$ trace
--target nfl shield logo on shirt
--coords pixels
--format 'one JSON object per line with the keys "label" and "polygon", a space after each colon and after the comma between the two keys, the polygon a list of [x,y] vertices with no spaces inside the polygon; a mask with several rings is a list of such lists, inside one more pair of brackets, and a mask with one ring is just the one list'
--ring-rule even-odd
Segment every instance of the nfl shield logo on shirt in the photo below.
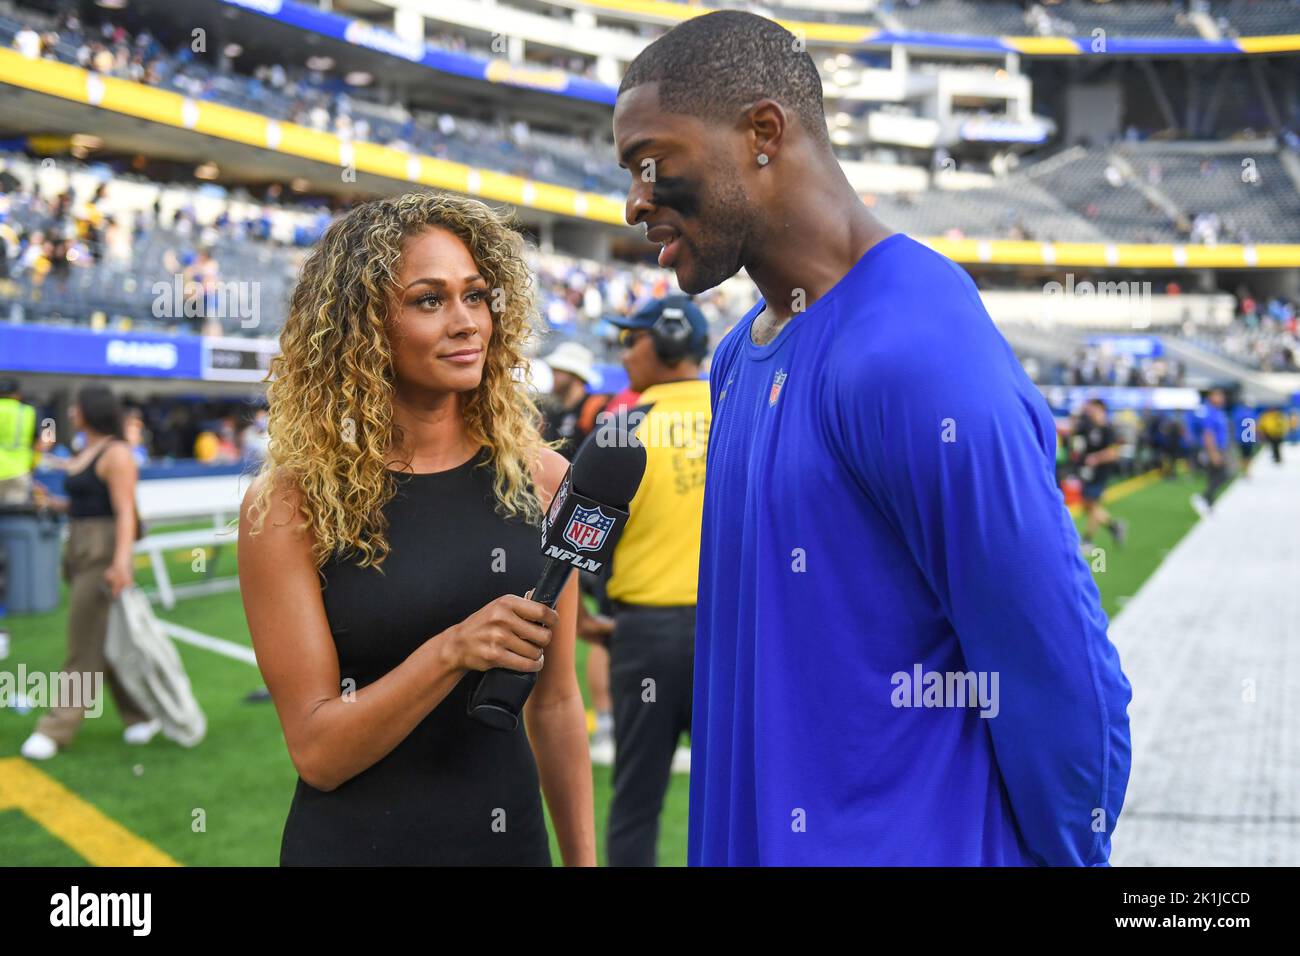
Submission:
{"label": "nfl shield logo on shirt", "polygon": [[788,376],[784,369],[779,369],[776,374],[773,381],[769,395],[769,406],[774,406],[777,401],[784,382]]}
{"label": "nfl shield logo on shirt", "polygon": [[597,550],[602,546],[608,533],[612,528],[615,518],[604,514],[599,508],[589,509],[577,505],[563,536],[578,551]]}

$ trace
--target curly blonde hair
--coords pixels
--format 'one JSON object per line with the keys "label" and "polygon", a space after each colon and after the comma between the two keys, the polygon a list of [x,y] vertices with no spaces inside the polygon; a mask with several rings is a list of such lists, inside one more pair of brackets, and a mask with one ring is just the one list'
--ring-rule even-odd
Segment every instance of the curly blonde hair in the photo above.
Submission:
{"label": "curly blonde hair", "polygon": [[332,223],[303,265],[268,373],[269,446],[258,476],[264,478],[250,506],[251,534],[261,530],[274,484],[282,477],[292,479],[300,495],[299,513],[314,535],[313,556],[318,567],[341,550],[357,553],[359,566],[381,568],[389,551],[383,507],[395,494],[395,480],[386,465],[391,452],[404,442],[400,427],[393,422],[394,370],[385,323],[395,306],[402,249],[406,239],[438,226],[462,239],[491,290],[489,301],[493,324],[480,385],[461,399],[470,439],[490,451],[484,465],[491,466],[498,512],[537,524],[542,511],[531,470],[545,444],[538,430],[536,410],[524,388],[528,378],[527,345],[538,332],[531,277],[523,258],[524,242],[513,221],[477,200],[441,194],[414,193],[365,203]]}

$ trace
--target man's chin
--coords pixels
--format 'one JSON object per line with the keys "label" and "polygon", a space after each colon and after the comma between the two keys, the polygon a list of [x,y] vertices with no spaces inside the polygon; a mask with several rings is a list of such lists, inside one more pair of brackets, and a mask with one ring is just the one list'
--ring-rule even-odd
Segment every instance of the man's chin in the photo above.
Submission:
{"label": "man's chin", "polygon": [[678,284],[681,291],[689,295],[697,295],[713,288],[730,277],[717,271],[711,272],[705,272],[691,266],[683,268],[679,267],[675,271]]}

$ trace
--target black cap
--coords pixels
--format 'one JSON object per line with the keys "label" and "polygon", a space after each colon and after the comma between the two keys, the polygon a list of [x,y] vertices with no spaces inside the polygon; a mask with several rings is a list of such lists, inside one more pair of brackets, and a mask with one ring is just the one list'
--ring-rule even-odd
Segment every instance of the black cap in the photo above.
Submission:
{"label": "black cap", "polygon": [[628,317],[616,316],[607,320],[615,327],[630,329],[652,329],[664,314],[685,318],[691,329],[688,352],[702,359],[707,350],[709,338],[709,328],[707,319],[690,297],[684,294],[673,294],[647,302],[636,313]]}

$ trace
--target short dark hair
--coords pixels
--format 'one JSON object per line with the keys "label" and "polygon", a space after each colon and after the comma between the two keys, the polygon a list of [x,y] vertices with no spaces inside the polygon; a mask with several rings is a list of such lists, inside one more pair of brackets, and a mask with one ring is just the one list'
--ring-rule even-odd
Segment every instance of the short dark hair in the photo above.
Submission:
{"label": "short dark hair", "polygon": [[775,22],[748,12],[728,10],[714,12],[682,22],[646,47],[629,66],[619,88],[619,94],[648,83],[658,83],[659,104],[666,111],[731,122],[743,108],[763,98],[771,98],[798,115],[811,137],[829,146],[824,110],[822,82],[814,62],[797,37]]}

